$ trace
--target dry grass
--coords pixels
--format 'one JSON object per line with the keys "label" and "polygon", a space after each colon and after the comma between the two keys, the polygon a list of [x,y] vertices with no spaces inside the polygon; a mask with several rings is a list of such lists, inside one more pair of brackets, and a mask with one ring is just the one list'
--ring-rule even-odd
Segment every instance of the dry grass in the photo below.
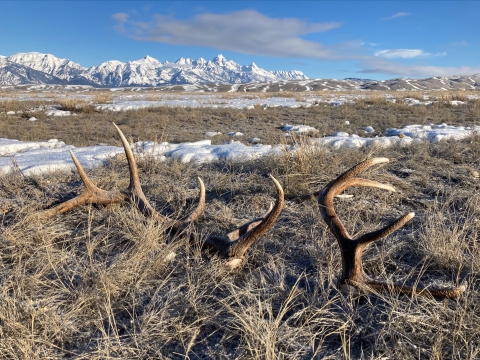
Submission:
{"label": "dry grass", "polygon": [[96,104],[104,104],[111,103],[113,99],[113,96],[111,92],[110,91],[106,92],[102,92],[104,91],[100,92],[95,92],[93,96],[93,103]]}
{"label": "dry grass", "polygon": [[[304,124],[318,129],[319,133],[307,135],[317,137],[343,131],[364,136],[382,135],[387,128],[415,124],[446,123],[452,125],[477,125],[480,121],[480,100],[470,100],[464,105],[452,106],[448,103],[440,102],[430,106],[407,106],[401,101],[391,103],[385,100],[383,93],[373,93],[368,98],[357,100],[356,104],[348,104],[337,106],[321,104],[307,108],[264,108],[260,106],[250,110],[242,109],[171,108],[167,107],[147,108],[122,112],[97,111],[90,105],[84,101],[76,99],[65,99],[62,107],[76,112],[76,117],[45,117],[34,123],[28,123],[19,115],[3,115],[0,124],[0,132],[6,137],[21,140],[45,140],[56,138],[77,146],[95,145],[99,143],[118,144],[111,122],[121,125],[133,140],[153,140],[157,139],[174,143],[192,141],[204,140],[206,132],[217,131],[225,134],[232,131],[242,132],[246,136],[234,139],[246,142],[251,138],[258,137],[263,144],[277,144],[285,138],[279,127],[283,124]],[[8,108],[14,110],[21,106],[26,115],[28,107],[20,101],[7,102]],[[212,137],[212,143],[222,143],[232,139],[226,135]],[[377,131],[370,135],[364,133],[365,126],[371,126]],[[29,104],[40,105],[37,101]],[[294,140],[287,139],[290,144]],[[19,121],[22,126],[16,126]]]}
{"label": "dry grass", "polygon": [[[44,222],[35,221],[34,213],[78,194],[81,184],[76,174],[53,174],[45,177],[25,178],[18,174],[0,178],[0,198],[15,200],[16,207],[2,216],[0,233],[0,353],[2,358],[15,359],[105,358],[229,359],[477,359],[480,355],[480,312],[479,179],[471,174],[479,170],[480,142],[476,136],[465,140],[370,151],[366,149],[331,153],[301,151],[296,155],[270,157],[247,163],[215,163],[201,166],[158,162],[148,158],[139,164],[143,190],[159,211],[176,216],[186,213],[196,204],[196,176],[203,177],[207,187],[207,209],[192,231],[201,234],[226,231],[263,212],[274,198],[275,191],[266,174],[271,173],[285,186],[287,199],[317,190],[341,172],[368,156],[384,156],[394,159],[392,163],[368,172],[365,176],[394,185],[400,191],[392,194],[370,189],[351,189],[354,199],[337,201],[336,208],[351,233],[370,231],[406,212],[414,211],[418,214],[411,223],[382,242],[369,246],[364,255],[365,269],[373,278],[409,284],[439,282],[467,285],[467,291],[460,299],[447,301],[383,294],[358,297],[343,295],[335,285],[342,266],[338,246],[320,217],[315,201],[298,204],[289,201],[276,225],[248,251],[246,264],[236,272],[227,272],[217,257],[202,250],[186,236],[170,238],[163,227],[144,217],[131,205],[80,207],[63,216]],[[114,160],[109,166],[91,172],[92,179],[104,189],[120,189],[129,185],[126,164]]]}

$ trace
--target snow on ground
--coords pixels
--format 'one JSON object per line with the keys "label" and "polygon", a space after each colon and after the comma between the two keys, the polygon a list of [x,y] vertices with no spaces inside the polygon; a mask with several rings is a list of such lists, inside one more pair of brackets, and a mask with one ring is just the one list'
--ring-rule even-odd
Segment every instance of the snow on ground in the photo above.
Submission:
{"label": "snow on ground", "polygon": [[218,136],[216,135],[220,135],[223,133],[214,131],[212,132],[207,132],[206,131],[205,136],[209,137]]}
{"label": "snow on ground", "polygon": [[[256,105],[264,108],[277,107],[285,107],[292,108],[318,106],[353,104],[360,99],[367,99],[369,94],[337,94],[315,95],[305,94],[303,98],[283,97],[258,97],[254,95],[230,97],[217,94],[167,94],[163,93],[126,95],[122,93],[115,94],[110,104],[94,104],[95,97],[91,95],[77,94],[70,94],[68,99],[76,99],[89,102],[98,110],[117,111],[133,110],[142,108],[167,106],[172,107],[195,107],[253,109]],[[0,96],[0,100],[37,100],[53,101],[58,100],[58,95],[54,97],[45,93],[38,93],[33,97],[28,94],[21,94],[16,97]],[[45,111],[47,116],[67,116],[76,114],[62,110],[61,106],[53,104],[29,110],[33,111]],[[436,97],[431,99],[427,96],[423,96],[423,101],[408,97],[402,100],[409,106],[428,106],[440,100]],[[386,101],[393,102],[398,100],[391,94],[384,94]],[[450,104],[456,106],[465,104],[465,102],[453,99]],[[468,98],[475,101],[474,95]],[[118,91],[123,89],[109,89],[113,91]],[[15,115],[15,113],[8,112],[7,115]]]}
{"label": "snow on ground", "polygon": [[433,104],[433,102],[431,101],[421,101],[417,99],[411,98],[405,98],[404,101],[407,105],[414,106],[422,106],[420,105],[428,106]]}
{"label": "snow on ground", "polygon": [[389,136],[369,138],[364,138],[354,134],[349,134],[344,132],[334,133],[334,136],[329,136],[321,138],[309,139],[308,144],[322,148],[326,147],[335,150],[343,148],[358,148],[366,146],[382,147],[389,147],[394,145],[405,146],[412,144],[412,143],[422,141],[418,138],[405,137],[401,138],[397,136]]}
{"label": "snow on ground", "polygon": [[25,175],[41,174],[56,171],[67,171],[75,168],[70,155],[69,150],[74,148],[75,154],[83,166],[87,169],[91,169],[106,164],[108,159],[123,151],[122,148],[111,146],[93,146],[82,148],[76,148],[61,141],[54,139],[44,142],[24,142],[16,140],[0,139],[0,173],[7,174],[19,170]]}
{"label": "snow on ground", "polygon": [[[82,165],[88,169],[103,165],[117,154],[123,153],[123,148],[112,146],[93,146],[78,148],[54,139],[44,142],[24,142],[16,140],[0,139],[0,173],[7,174],[20,170],[25,176],[42,174],[54,171],[68,171],[75,168],[68,151],[72,149]],[[299,148],[294,146],[277,145],[273,146],[260,144],[248,145],[232,140],[227,143],[219,145],[212,145],[210,139],[195,142],[175,144],[165,142],[157,143],[150,141],[138,142],[132,145],[132,149],[141,156],[153,156],[162,161],[169,159],[175,159],[184,163],[192,162],[201,163],[223,160],[238,161],[246,161],[272,154],[280,154],[285,151],[295,151]],[[458,127],[443,124],[439,125],[410,125],[400,129],[392,128],[387,130],[384,137],[364,138],[357,135],[341,132],[323,138],[309,139],[308,144],[314,148],[327,148],[333,150],[343,148],[357,148],[365,146],[371,146],[386,147],[395,145],[406,146],[415,142],[426,141],[436,142],[447,139],[460,139],[480,131],[480,127],[471,128],[467,127]]]}
{"label": "snow on ground", "polygon": [[301,133],[305,133],[318,132],[318,130],[313,127],[305,125],[295,125],[285,124],[280,127],[281,130],[286,132]]}
{"label": "snow on ground", "polygon": [[98,110],[121,111],[138,109],[141,108],[166,106],[171,107],[192,107],[227,108],[250,109],[256,106],[261,106],[265,108],[272,107],[287,107],[294,108],[302,106],[311,107],[311,103],[298,101],[294,98],[282,97],[260,98],[248,98],[244,97],[232,98],[224,98],[214,95],[175,95],[164,94],[160,100],[142,100],[138,98],[133,99],[123,98],[116,99],[110,104],[100,104],[95,106]]}
{"label": "snow on ground", "polygon": [[398,136],[403,134],[403,136],[417,139],[428,140],[434,143],[446,139],[454,139],[458,140],[469,136],[473,131],[477,132],[480,131],[480,126],[473,127],[475,128],[459,126],[450,126],[446,124],[435,125],[410,125],[406,126],[401,129],[391,128],[387,129],[385,133],[386,136]]}
{"label": "snow on ground", "polygon": [[226,135],[233,137],[239,137],[244,136],[244,133],[240,132],[236,132],[232,131],[233,132],[227,132]]}
{"label": "snow on ground", "polygon": [[44,111],[47,116],[71,116],[73,115],[75,116],[78,115],[70,111],[67,111],[55,109],[51,109],[51,110]]}

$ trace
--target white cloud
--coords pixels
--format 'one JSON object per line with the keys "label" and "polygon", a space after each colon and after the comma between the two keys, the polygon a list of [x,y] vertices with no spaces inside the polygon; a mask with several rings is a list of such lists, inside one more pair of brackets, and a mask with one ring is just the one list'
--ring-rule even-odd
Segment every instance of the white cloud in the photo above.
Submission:
{"label": "white cloud", "polygon": [[218,49],[250,54],[283,57],[299,57],[325,59],[336,59],[346,56],[350,58],[351,48],[345,51],[349,44],[340,44],[336,46],[326,46],[317,42],[301,39],[302,35],[324,32],[341,26],[338,22],[310,23],[294,18],[272,18],[253,10],[243,10],[224,14],[203,13],[186,20],[179,20],[170,16],[154,15],[152,21],[148,22],[133,21],[123,14],[116,14],[112,16],[122,27],[116,30],[122,30],[124,26],[130,37],[142,41],[154,41],[169,44],[204,46],[212,47]]}
{"label": "white cloud", "polygon": [[128,21],[129,17],[129,15],[125,13],[116,13],[111,16],[112,18],[113,19],[119,22],[124,22]]}
{"label": "white cloud", "polygon": [[[330,61],[341,60],[358,60],[361,73],[373,73],[403,76],[423,77],[480,73],[480,67],[445,67],[395,63],[392,59],[424,59],[446,55],[446,53],[431,54],[420,49],[394,49],[378,50],[374,55],[366,55],[366,45],[374,46],[374,44],[365,43],[359,40],[331,45],[325,45],[318,42],[302,39],[305,35],[329,31],[340,26],[338,22],[310,23],[294,18],[272,18],[253,10],[244,10],[223,14],[203,13],[182,21],[173,16],[153,15],[151,22],[133,21],[127,14],[119,13],[111,16],[117,23],[114,29],[136,40],[188,46],[202,46],[247,54],[293,58],[306,58]],[[389,18],[395,18],[410,15],[400,12]]]}
{"label": "white cloud", "polygon": [[383,18],[383,20],[388,20],[397,18],[402,17],[409,16],[410,14],[411,13],[403,12],[397,12],[397,13],[389,17]]}
{"label": "white cloud", "polygon": [[441,53],[433,54],[426,52],[420,49],[388,49],[386,50],[382,50],[375,52],[375,56],[390,59],[400,58],[405,59],[429,57],[445,56],[446,54],[445,52]]}
{"label": "white cloud", "polygon": [[362,70],[358,71],[361,73],[372,73],[387,74],[399,76],[425,77],[438,76],[465,75],[480,73],[480,66],[471,67],[467,66],[457,67],[448,67],[425,65],[406,65],[397,63],[379,58],[372,57],[372,58],[366,60],[361,63]]}

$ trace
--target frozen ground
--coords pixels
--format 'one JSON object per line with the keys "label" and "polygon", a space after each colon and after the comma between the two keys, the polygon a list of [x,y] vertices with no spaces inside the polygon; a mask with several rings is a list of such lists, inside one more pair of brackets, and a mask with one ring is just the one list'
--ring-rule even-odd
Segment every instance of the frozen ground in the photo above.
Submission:
{"label": "frozen ground", "polygon": [[[82,165],[87,169],[103,165],[117,154],[123,153],[123,148],[112,146],[93,146],[78,148],[54,139],[44,142],[27,142],[5,139],[0,139],[0,173],[6,174],[19,171],[25,175],[37,175],[55,171],[68,171],[75,168],[68,151],[72,149]],[[197,142],[176,144],[166,143],[156,143],[152,141],[143,141],[132,144],[132,149],[140,156],[152,156],[162,161],[169,159],[176,159],[184,163],[189,162],[203,163],[221,160],[245,161],[272,154],[280,154],[284,151],[297,151],[299,147],[280,145],[273,146],[260,144],[248,145],[232,140],[227,143],[219,145],[212,145],[210,140],[203,140]],[[400,129],[392,128],[387,130],[384,137],[365,138],[355,134],[337,133],[332,136],[310,139],[305,146],[314,148],[325,148],[331,150],[343,148],[356,148],[367,146],[387,147],[395,145],[400,146],[407,146],[415,142],[424,141],[436,142],[447,139],[460,139],[480,130],[480,126],[474,128],[449,126],[445,124],[433,125],[428,126],[420,125],[410,125]],[[287,125],[290,130],[296,129],[303,129],[301,125]]]}

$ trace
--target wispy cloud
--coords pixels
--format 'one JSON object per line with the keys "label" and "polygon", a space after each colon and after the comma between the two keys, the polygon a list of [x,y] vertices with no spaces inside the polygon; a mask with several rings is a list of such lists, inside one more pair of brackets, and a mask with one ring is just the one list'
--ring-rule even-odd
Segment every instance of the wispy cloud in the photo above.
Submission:
{"label": "wispy cloud", "polygon": [[460,75],[468,75],[480,73],[480,66],[471,67],[467,66],[459,67],[448,67],[425,65],[409,65],[401,64],[376,57],[372,57],[372,58],[365,60],[361,63],[361,68],[360,73],[374,73],[387,74],[399,76],[426,77],[437,76]]}
{"label": "wispy cloud", "polygon": [[[358,61],[359,73],[371,73],[419,77],[471,74],[480,73],[480,67],[445,67],[396,63],[394,59],[408,60],[425,59],[446,55],[446,53],[433,54],[420,49],[392,49],[378,50],[372,55],[367,55],[367,45],[371,46],[375,45],[358,40],[330,45],[325,45],[319,42],[302,39],[305,35],[324,32],[337,28],[342,24],[335,22],[311,23],[295,18],[273,18],[252,10],[244,10],[224,14],[202,13],[182,21],[172,16],[154,15],[150,21],[134,21],[128,14],[122,13],[113,14],[112,18],[116,23],[115,29],[128,37],[141,41],[149,41],[188,46],[201,46],[247,54],[300,59],[316,59],[326,61],[351,60]],[[410,15],[407,13],[397,13],[389,18],[395,18]],[[300,62],[295,65],[305,65]]]}
{"label": "wispy cloud", "polygon": [[298,61],[294,62],[292,62],[290,63],[294,65],[305,66],[310,66],[310,64],[303,62]]}
{"label": "wispy cloud", "polygon": [[179,20],[171,16],[159,15],[154,15],[150,22],[133,21],[125,14],[115,14],[111,17],[117,22],[116,30],[127,33],[129,37],[143,41],[154,41],[169,44],[204,46],[212,47],[221,50],[233,51],[248,54],[282,57],[299,57],[325,59],[337,59],[347,55],[342,55],[346,49],[356,45],[352,43],[333,46],[326,46],[320,43],[303,39],[302,35],[324,32],[334,29],[340,26],[339,22],[310,23],[294,18],[272,18],[253,10],[244,10],[223,14],[203,13],[186,20]]}
{"label": "wispy cloud", "polygon": [[129,15],[125,13],[116,13],[111,16],[112,18],[113,19],[119,22],[124,22],[128,21],[129,17]]}
{"label": "wispy cloud", "polygon": [[117,22],[117,23],[114,27],[115,30],[121,33],[125,31],[125,27],[124,25],[129,19],[129,15],[125,13],[116,13],[112,15],[111,14],[111,18]]}
{"label": "wispy cloud", "polygon": [[400,58],[405,59],[419,58],[432,57],[445,56],[446,52],[434,54],[429,53],[424,51],[420,49],[388,49],[386,50],[380,50],[375,52],[375,56],[390,59]]}
{"label": "wispy cloud", "polygon": [[450,45],[454,46],[467,46],[467,42],[464,40],[463,40],[459,42],[455,42]]}
{"label": "wispy cloud", "polygon": [[388,20],[397,18],[402,17],[409,16],[412,14],[405,12],[397,12],[397,13],[393,15],[382,19],[383,20]]}

